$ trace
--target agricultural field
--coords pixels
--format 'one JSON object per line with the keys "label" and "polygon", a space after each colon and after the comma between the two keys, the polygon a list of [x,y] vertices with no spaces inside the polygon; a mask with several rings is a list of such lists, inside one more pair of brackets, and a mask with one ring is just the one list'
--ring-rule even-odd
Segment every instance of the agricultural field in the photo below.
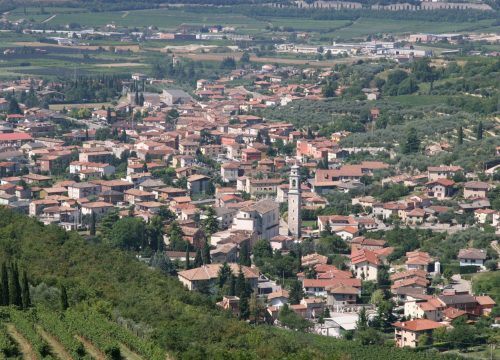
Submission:
{"label": "agricultural field", "polygon": [[303,19],[292,17],[255,17],[238,14],[217,13],[212,11],[202,12],[188,9],[170,8],[123,11],[92,12],[79,8],[61,8],[45,7],[42,14],[40,8],[25,8],[20,7],[3,15],[7,19],[13,21],[24,19],[48,26],[64,26],[70,24],[77,24],[83,27],[99,27],[111,24],[119,27],[138,28],[154,26],[162,30],[174,30],[181,25],[219,25],[236,27],[239,33],[264,35],[266,26],[275,27],[292,28],[297,31],[306,31],[318,33],[324,38],[348,39],[362,37],[372,34],[381,33],[401,34],[411,32],[424,32],[439,33],[465,31],[498,31],[498,27],[492,19],[483,20],[472,23],[468,22],[438,22],[411,20],[401,20],[361,18],[355,21],[345,20],[325,20]]}
{"label": "agricultural field", "polygon": [[[265,27],[266,23],[258,21],[249,17],[241,15],[233,15],[229,17],[224,14],[220,15],[208,13],[204,14],[176,9],[150,9],[146,10],[122,11],[92,13],[88,12],[84,13],[80,12],[74,13],[53,13],[57,16],[46,22],[47,25],[62,26],[73,23],[79,24],[83,27],[96,27],[111,24],[124,27],[141,27],[155,26],[161,29],[174,29],[182,24],[201,25],[213,25],[218,24],[230,26],[235,26],[252,29],[261,30]],[[26,16],[22,13],[8,13],[7,18],[12,21],[18,20],[22,18],[33,18],[36,22],[40,22],[51,17],[50,13],[46,10],[47,14],[43,15],[34,15]]]}
{"label": "agricultural field", "polygon": [[[142,31],[148,27],[155,27],[160,31],[175,32],[182,25],[209,26],[218,25],[235,27],[237,33],[253,35],[255,39],[249,46],[268,47],[276,42],[277,37],[287,41],[292,31],[307,32],[307,42],[312,45],[326,44],[335,41],[365,40],[371,34],[404,34],[418,32],[445,33],[463,31],[490,31],[498,27],[492,18],[475,22],[444,22],[409,20],[361,18],[354,20],[319,20],[295,17],[250,15],[239,13],[230,14],[227,9],[217,12],[213,10],[202,11],[198,8],[166,8],[139,10],[92,12],[83,8],[40,6],[17,8],[2,15],[5,20],[16,21],[22,19],[32,23],[29,28],[65,29],[67,25],[77,29],[100,28],[110,24],[115,25],[117,31],[137,30]],[[226,39],[205,41],[174,41],[146,40],[122,42],[117,38],[82,40],[87,44],[68,47],[46,43],[47,34],[22,34],[12,31],[2,31],[0,38],[0,78],[13,79],[26,76],[39,76],[48,77],[102,74],[122,74],[136,71],[150,74],[152,62],[159,60],[159,53],[168,51],[195,61],[218,63],[228,56],[238,59],[242,53],[225,51],[214,47],[235,47],[240,44]],[[251,61],[257,63],[272,63],[303,66],[326,67],[341,63],[349,63],[361,59],[345,58],[319,61],[310,56],[299,54],[277,54],[269,52],[258,57],[252,55]],[[439,55],[450,47],[435,45],[427,47]],[[435,104],[434,99],[428,98],[424,103]],[[3,52],[10,49],[16,49],[15,54]],[[404,104],[405,98],[393,99]],[[36,53],[32,49],[41,49],[44,53]],[[496,50],[499,46],[490,46],[489,50]],[[193,49],[179,48],[194,45]],[[212,48],[194,48],[205,45]]]}
{"label": "agricultural field", "polygon": [[12,308],[0,308],[0,359],[15,359],[19,358],[40,359],[50,357],[63,360],[78,359],[95,359],[99,360],[112,359],[137,360],[150,359],[154,360],[165,359],[164,351],[149,341],[133,334],[120,325],[109,320],[103,315],[94,311],[79,311],[71,309],[64,311],[57,311],[40,308],[34,308],[23,311]]}
{"label": "agricultural field", "polygon": [[[33,41],[28,37],[22,37],[11,43],[0,43],[0,78],[17,78],[23,76],[44,76],[48,77],[65,75],[70,76],[96,74],[119,74],[132,71],[145,71],[150,62],[150,53],[146,52],[139,53],[138,45],[115,47],[117,49],[123,49],[123,52],[110,52],[108,46],[70,47],[60,46]],[[10,53],[3,53],[10,50]]]}

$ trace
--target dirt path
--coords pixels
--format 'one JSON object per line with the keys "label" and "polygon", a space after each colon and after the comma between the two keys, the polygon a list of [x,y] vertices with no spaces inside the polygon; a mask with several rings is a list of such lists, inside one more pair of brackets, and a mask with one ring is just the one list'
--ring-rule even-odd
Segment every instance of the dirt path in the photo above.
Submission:
{"label": "dirt path", "polygon": [[125,345],[121,343],[120,342],[120,347],[121,355],[127,360],[144,360],[140,355],[134,352]]}
{"label": "dirt path", "polygon": [[90,342],[90,341],[83,337],[76,335],[75,334],[75,338],[81,342],[82,342],[87,353],[91,355],[94,359],[99,360],[107,360],[105,355]]}
{"label": "dirt path", "polygon": [[71,356],[67,351],[63,345],[53,336],[45,331],[44,329],[39,326],[37,326],[37,330],[41,336],[49,345],[53,351],[54,355],[56,355],[59,359],[64,360],[73,360]]}
{"label": "dirt path", "polygon": [[46,23],[50,21],[56,17],[57,15],[55,14],[46,19],[42,21],[42,23]]}
{"label": "dirt path", "polygon": [[23,356],[23,360],[38,360],[36,355],[32,348],[30,343],[18,332],[14,325],[10,324],[7,325],[7,330],[10,335],[19,346],[19,348]]}
{"label": "dirt path", "polygon": [[130,67],[144,67],[148,65],[146,64],[129,62],[125,62],[123,63],[116,63],[98,64],[94,65],[97,67],[111,68]]}
{"label": "dirt path", "polygon": [[[13,43],[19,46],[34,47],[68,47],[65,45],[60,45],[56,44],[44,43],[36,41],[26,42],[21,41]],[[101,47],[109,51],[111,46],[104,45],[106,46],[90,45],[74,45],[70,47],[75,49],[90,50],[97,50]],[[117,45],[112,47],[116,49],[125,51],[129,50],[135,53],[138,52],[142,52],[142,51],[139,45]]]}

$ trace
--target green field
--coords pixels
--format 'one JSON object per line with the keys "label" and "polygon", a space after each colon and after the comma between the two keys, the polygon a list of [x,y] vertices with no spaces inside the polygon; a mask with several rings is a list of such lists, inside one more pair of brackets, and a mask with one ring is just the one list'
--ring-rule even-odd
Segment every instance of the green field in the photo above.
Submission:
{"label": "green field", "polygon": [[319,31],[339,28],[349,24],[352,21],[346,20],[316,20],[308,19],[286,18],[273,18],[268,20],[269,25],[281,27],[289,27],[295,30],[306,31]]}
{"label": "green field", "polygon": [[279,17],[265,17],[255,18],[239,14],[218,13],[211,11],[203,12],[186,9],[171,8],[124,11],[88,12],[84,9],[63,7],[59,8],[45,7],[42,14],[40,8],[35,7],[31,8],[18,8],[10,12],[6,16],[9,20],[30,19],[39,23],[46,21],[46,25],[61,26],[73,23],[85,27],[97,27],[112,24],[123,27],[142,27],[155,26],[163,30],[175,30],[180,24],[199,25],[224,25],[237,27],[239,32],[251,34],[264,33],[266,26],[292,28],[298,31],[306,31],[319,33],[322,38],[333,38],[346,39],[364,37],[371,34],[390,33],[398,34],[414,32],[425,32],[438,33],[468,31],[486,31],[491,32],[498,31],[498,26],[493,26],[494,20],[492,19],[473,22],[433,22],[429,21],[378,19],[362,18],[352,22],[348,20],[320,20]]}
{"label": "green field", "polygon": [[446,104],[446,99],[450,96],[426,95],[401,95],[399,96],[393,96],[385,98],[386,101],[391,102],[396,102],[408,106],[422,106],[431,105]]}
{"label": "green field", "polygon": [[[203,14],[196,12],[187,12],[183,10],[173,9],[155,9],[151,10],[122,11],[112,12],[86,13],[64,13],[58,14],[46,24],[55,25],[66,25],[71,23],[75,23],[85,27],[88,26],[103,26],[109,24],[126,27],[141,27],[156,26],[161,29],[174,29],[182,24],[203,25],[217,25],[240,26],[249,29],[262,30],[266,24],[251,18],[240,15],[227,16],[226,14],[219,15],[209,13]],[[30,15],[26,16],[22,13],[16,12],[7,16],[9,20],[17,20],[21,18],[32,18],[38,22],[42,21],[50,17],[50,14],[40,15]]]}

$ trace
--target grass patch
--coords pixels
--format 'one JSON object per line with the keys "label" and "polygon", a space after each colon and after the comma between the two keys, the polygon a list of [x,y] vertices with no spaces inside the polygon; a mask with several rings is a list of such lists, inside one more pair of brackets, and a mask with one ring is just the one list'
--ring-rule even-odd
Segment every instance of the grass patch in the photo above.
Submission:
{"label": "grass patch", "polygon": [[386,100],[393,103],[396,102],[406,106],[424,106],[431,105],[446,104],[446,101],[449,96],[441,95],[402,95],[398,96],[395,96],[383,98]]}

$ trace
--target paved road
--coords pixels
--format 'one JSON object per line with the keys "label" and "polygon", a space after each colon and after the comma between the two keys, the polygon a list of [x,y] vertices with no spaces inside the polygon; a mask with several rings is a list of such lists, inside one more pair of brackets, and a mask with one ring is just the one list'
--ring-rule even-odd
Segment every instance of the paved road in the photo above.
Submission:
{"label": "paved road", "polygon": [[452,280],[453,282],[452,287],[458,292],[466,292],[470,293],[472,292],[471,283],[469,280],[462,279],[460,275],[458,273],[457,275],[453,275]]}

